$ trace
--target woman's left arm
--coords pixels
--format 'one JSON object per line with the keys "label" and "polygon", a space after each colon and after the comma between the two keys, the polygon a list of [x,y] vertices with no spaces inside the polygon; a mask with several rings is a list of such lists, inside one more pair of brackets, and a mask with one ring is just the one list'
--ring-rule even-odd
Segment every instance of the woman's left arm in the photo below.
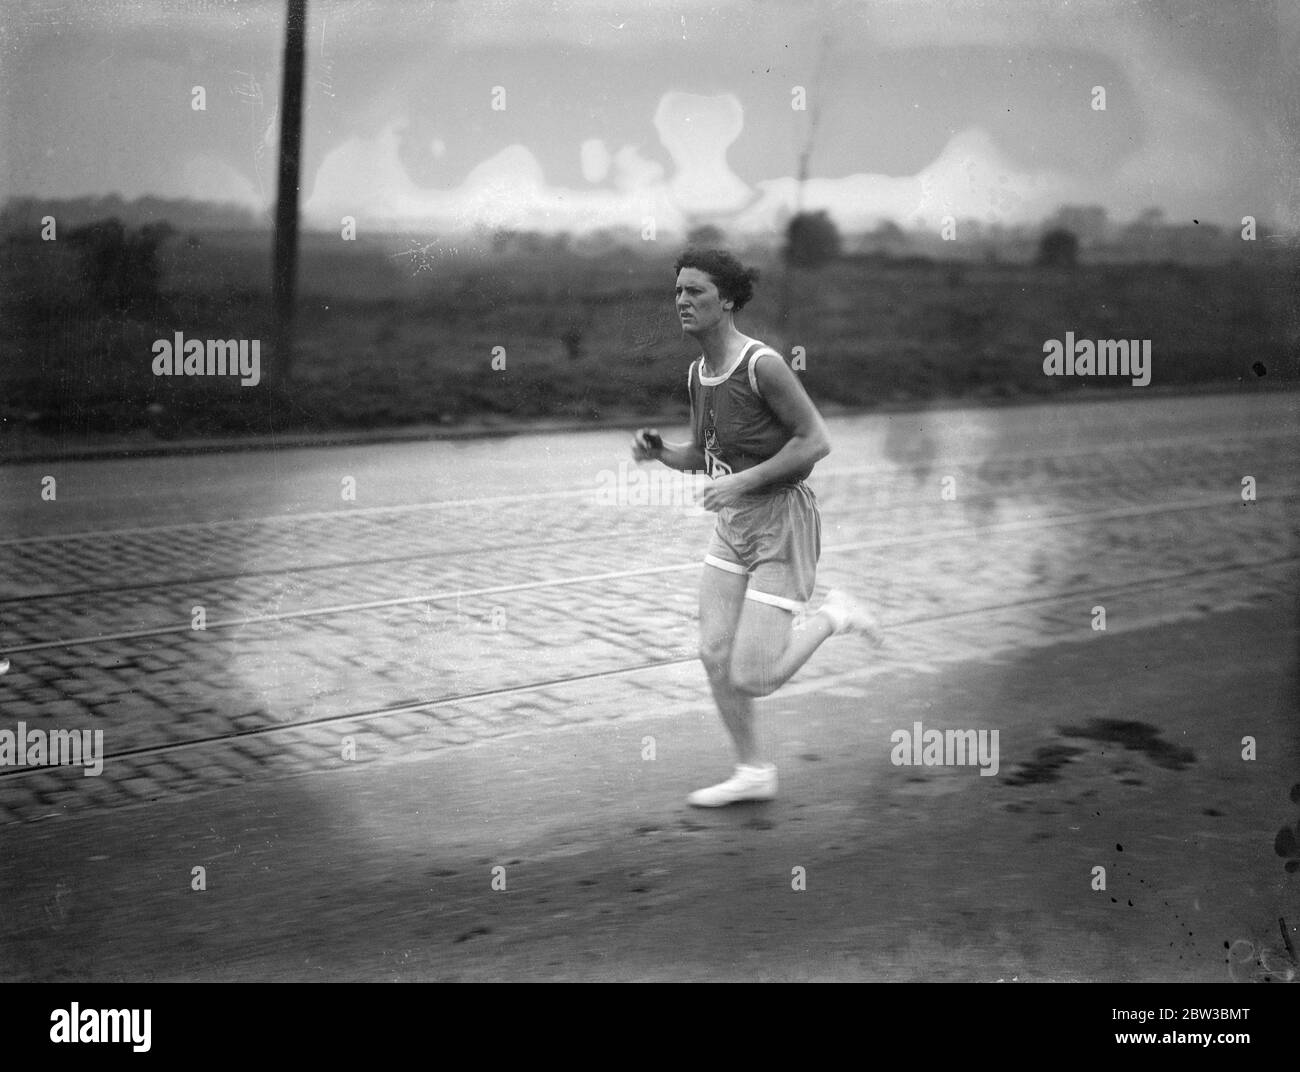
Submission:
{"label": "woman's left arm", "polygon": [[823,419],[792,370],[778,357],[766,354],[753,359],[755,376],[763,399],[781,422],[791,433],[791,437],[776,455],[748,469],[714,480],[703,492],[699,502],[707,509],[714,510],[732,503],[741,496],[803,471],[830,453],[829,437]]}

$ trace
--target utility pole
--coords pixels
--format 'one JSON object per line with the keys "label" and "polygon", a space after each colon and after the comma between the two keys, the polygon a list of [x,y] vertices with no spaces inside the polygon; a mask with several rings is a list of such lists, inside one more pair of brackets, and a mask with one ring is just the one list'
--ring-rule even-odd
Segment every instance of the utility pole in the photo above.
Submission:
{"label": "utility pole", "polygon": [[[823,80],[831,45],[831,34],[828,29],[822,36],[817,68],[813,80],[812,106],[806,140],[798,158],[795,207],[793,216],[787,225],[786,242],[790,241],[792,234],[790,227],[802,215],[805,187],[808,176],[810,161],[818,131],[821,116]],[[783,336],[788,335],[790,330],[791,296],[794,267],[788,258],[783,266],[782,283],[779,301],[778,314]],[[787,246],[782,253],[790,251]]]}
{"label": "utility pole", "polygon": [[274,383],[287,383],[291,380],[298,235],[298,212],[303,90],[305,62],[306,0],[287,0],[287,11],[280,113],[279,167],[273,262],[273,307],[275,323],[274,356]]}

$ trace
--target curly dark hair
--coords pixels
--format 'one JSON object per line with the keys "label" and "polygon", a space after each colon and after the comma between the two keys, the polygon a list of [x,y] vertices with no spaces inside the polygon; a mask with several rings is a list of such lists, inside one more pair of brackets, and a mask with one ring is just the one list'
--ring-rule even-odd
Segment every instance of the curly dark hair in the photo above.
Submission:
{"label": "curly dark hair", "polygon": [[690,248],[681,253],[674,266],[675,275],[685,268],[695,268],[707,274],[714,283],[721,297],[733,301],[735,310],[739,312],[752,297],[759,273],[756,268],[742,266],[738,259],[727,251],[719,249],[700,249]]}

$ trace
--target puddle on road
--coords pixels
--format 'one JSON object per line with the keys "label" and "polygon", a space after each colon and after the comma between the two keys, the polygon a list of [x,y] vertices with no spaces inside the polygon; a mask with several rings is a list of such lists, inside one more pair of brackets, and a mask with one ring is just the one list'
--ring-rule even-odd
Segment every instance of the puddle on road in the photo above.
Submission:
{"label": "puddle on road", "polygon": [[1142,752],[1156,765],[1170,770],[1182,770],[1196,761],[1195,753],[1189,748],[1175,746],[1161,739],[1159,730],[1155,727],[1141,722],[1107,719],[1093,719],[1084,727],[1062,727],[1059,732],[1064,736],[1119,744],[1130,750]]}
{"label": "puddle on road", "polygon": [[1006,779],[1008,785],[1023,785],[1052,782],[1057,780],[1059,770],[1069,762],[1074,756],[1083,754],[1084,749],[1067,745],[1054,744],[1041,747],[1035,751],[1034,759],[1020,765],[1019,769]]}
{"label": "puddle on road", "polygon": [[[1159,767],[1172,770],[1184,770],[1196,761],[1195,753],[1189,748],[1176,746],[1161,738],[1158,728],[1142,722],[1108,719],[1092,719],[1084,727],[1070,726],[1059,727],[1059,735],[1068,738],[1118,744],[1128,750],[1140,752]],[[1077,756],[1085,754],[1087,749],[1070,744],[1054,743],[1037,748],[1032,759],[1022,764],[1005,780],[1008,785],[1042,784],[1057,781],[1062,768]],[[1139,779],[1125,779],[1123,784],[1142,784]]]}

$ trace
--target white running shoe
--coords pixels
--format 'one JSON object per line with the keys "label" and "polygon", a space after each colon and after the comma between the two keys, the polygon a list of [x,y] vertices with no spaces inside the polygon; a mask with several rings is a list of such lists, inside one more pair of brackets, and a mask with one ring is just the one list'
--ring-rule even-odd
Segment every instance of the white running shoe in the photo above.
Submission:
{"label": "white running shoe", "polygon": [[877,619],[865,605],[842,590],[830,590],[820,609],[830,619],[835,635],[855,633],[860,635],[876,648],[882,646],[885,639],[883,631]]}
{"label": "white running shoe", "polygon": [[758,766],[740,764],[736,766],[733,776],[720,784],[692,792],[687,799],[689,805],[697,807],[717,807],[743,801],[773,800],[777,792],[777,779],[775,765],[769,763]]}

